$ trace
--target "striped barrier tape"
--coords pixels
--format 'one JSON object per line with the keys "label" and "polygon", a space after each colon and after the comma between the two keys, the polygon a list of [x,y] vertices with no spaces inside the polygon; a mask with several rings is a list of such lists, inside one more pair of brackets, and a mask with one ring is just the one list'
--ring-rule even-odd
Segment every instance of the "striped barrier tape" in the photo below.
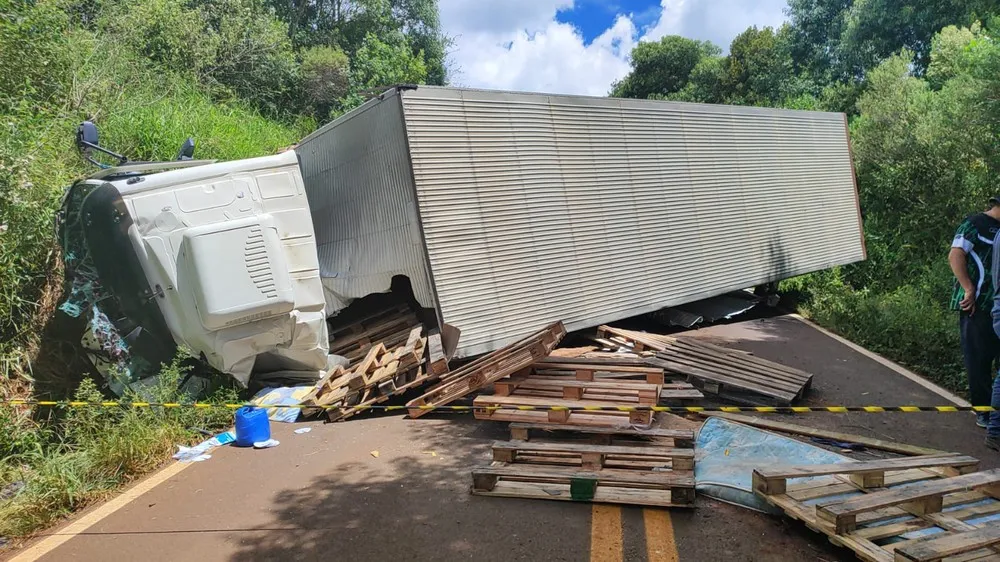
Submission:
{"label": "striped barrier tape", "polygon": [[423,405],[419,406],[389,405],[321,406],[297,404],[208,403],[146,402],[102,401],[103,402],[23,400],[0,400],[0,405],[61,407],[78,408],[82,407],[161,408],[186,408],[207,409],[214,408],[237,409],[243,407],[320,409],[354,408],[360,410],[400,411],[413,409],[422,410],[461,411],[531,410],[540,411],[609,411],[632,412],[646,411],[676,413],[720,412],[731,413],[747,412],[795,414],[812,413],[847,413],[851,412],[874,413],[901,412],[905,413],[926,412],[948,413],[957,412],[969,412],[988,413],[995,410],[989,406],[761,406],[556,406],[517,406],[509,405],[499,406]]}

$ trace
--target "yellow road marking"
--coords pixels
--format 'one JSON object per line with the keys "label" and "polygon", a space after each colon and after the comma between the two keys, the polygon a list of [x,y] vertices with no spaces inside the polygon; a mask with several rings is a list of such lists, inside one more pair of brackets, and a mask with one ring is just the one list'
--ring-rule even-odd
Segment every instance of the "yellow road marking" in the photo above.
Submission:
{"label": "yellow road marking", "polygon": [[163,482],[176,475],[193,463],[172,462],[165,468],[149,477],[61,529],[28,548],[13,558],[8,562],[34,562],[110,515]]}
{"label": "yellow road marking", "polygon": [[679,562],[679,554],[677,550],[671,518],[667,510],[644,508],[643,513],[648,562]]}
{"label": "yellow road marking", "polygon": [[623,544],[621,507],[595,503],[592,507],[592,520],[590,558],[591,562],[623,562]]}

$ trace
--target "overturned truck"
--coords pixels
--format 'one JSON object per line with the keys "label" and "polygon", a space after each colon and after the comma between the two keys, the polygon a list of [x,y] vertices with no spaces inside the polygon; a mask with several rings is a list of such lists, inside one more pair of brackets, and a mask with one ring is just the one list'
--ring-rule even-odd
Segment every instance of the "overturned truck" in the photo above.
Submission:
{"label": "overturned truck", "polygon": [[393,88],[303,139],[297,150],[315,232],[327,315],[335,315],[355,298],[388,290],[394,276],[408,277],[416,300],[462,332],[457,355],[473,355],[497,349],[555,319],[562,319],[570,331],[864,259],[866,250],[844,114],[639,100],[516,93],[422,86]]}
{"label": "overturned truck", "polygon": [[[82,124],[77,142],[90,161],[108,168],[70,187],[58,220],[70,287],[62,309],[87,324],[84,346],[101,371],[119,375],[116,392],[141,380],[180,346],[246,385],[256,375],[286,373],[314,380],[330,366],[326,318],[337,315],[355,299],[390,290],[395,280],[408,279],[415,300],[444,328],[446,322],[462,331],[456,354],[468,356],[495,350],[560,318],[570,331],[863,259],[865,251],[845,118],[842,114],[619,99],[512,93],[422,86],[393,88],[307,137],[295,149],[275,156],[223,163],[189,160],[194,147],[188,142],[175,163],[135,163],[98,146],[94,124]],[[100,151],[119,159],[115,168],[98,163],[89,151]]]}

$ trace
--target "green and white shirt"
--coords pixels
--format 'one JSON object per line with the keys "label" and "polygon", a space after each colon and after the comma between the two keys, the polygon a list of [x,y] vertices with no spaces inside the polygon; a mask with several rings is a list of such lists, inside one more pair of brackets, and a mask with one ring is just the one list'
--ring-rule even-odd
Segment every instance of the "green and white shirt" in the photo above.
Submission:
{"label": "green and white shirt", "polygon": [[[976,301],[976,311],[992,311],[995,288],[992,279],[993,245],[998,231],[1000,231],[1000,222],[983,212],[966,218],[960,225],[952,242],[952,248],[962,248],[966,254],[966,263],[969,277],[977,288]],[[959,302],[965,297],[965,292],[956,279],[950,303],[951,309],[960,310]]]}

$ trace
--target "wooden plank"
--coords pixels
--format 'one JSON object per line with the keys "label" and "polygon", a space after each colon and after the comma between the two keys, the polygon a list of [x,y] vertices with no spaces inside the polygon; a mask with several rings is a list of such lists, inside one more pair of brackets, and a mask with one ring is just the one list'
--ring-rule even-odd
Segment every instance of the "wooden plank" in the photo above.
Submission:
{"label": "wooden plank", "polygon": [[672,359],[663,357],[658,355],[658,357],[669,370],[687,375],[688,381],[700,387],[703,391],[715,394],[721,394],[721,387],[731,387],[743,391],[761,395],[780,405],[789,405],[797,396],[796,392],[785,391],[765,386],[758,383],[740,379],[736,379],[714,372],[710,372],[700,368],[677,362]]}
{"label": "wooden plank", "polygon": [[694,461],[694,449],[663,447],[646,447],[602,445],[565,442],[552,443],[546,442],[516,441],[495,441],[492,445],[493,451],[540,452],[546,453],[561,452],[578,454],[585,453],[632,455],[647,457],[659,457]]}
{"label": "wooden plank", "polygon": [[534,366],[539,368],[572,370],[587,369],[602,372],[655,373],[662,373],[664,369],[650,366],[644,360],[638,359],[615,361],[600,359],[575,358],[571,359],[550,356],[537,361]]}
{"label": "wooden plank", "polygon": [[597,414],[586,412],[573,412],[568,419],[566,424],[549,422],[548,412],[536,410],[532,411],[503,409],[492,411],[475,410],[474,415],[476,419],[492,421],[532,423],[537,424],[550,424],[554,429],[567,425],[603,428],[627,428],[633,426],[625,412],[614,412],[602,414]]}
{"label": "wooden plank", "polygon": [[942,505],[942,496],[948,493],[971,490],[981,490],[991,495],[1000,495],[1000,468],[942,479],[905,485],[835,502],[816,505],[817,521],[832,525],[836,533],[842,534],[855,529],[858,514],[868,511],[905,504],[904,509],[916,514],[933,513],[940,512]]}
{"label": "wooden plank", "polygon": [[737,380],[742,380],[763,386],[798,395],[809,380],[788,378],[745,370],[741,366],[737,366],[724,362],[696,356],[686,353],[679,353],[672,348],[658,353],[657,356],[671,361],[703,370],[707,372],[714,373]]}
{"label": "wooden plank", "polygon": [[435,331],[429,335],[427,344],[429,359],[428,358],[429,365],[428,369],[431,375],[436,376],[444,375],[449,369],[448,360],[445,354],[440,332]]}
{"label": "wooden plank", "polygon": [[955,454],[944,456],[925,456],[857,462],[851,462],[820,465],[801,465],[777,466],[755,469],[753,473],[753,488],[757,494],[781,494],[786,492],[787,479],[839,474],[852,475],[851,481],[860,487],[866,488],[884,486],[884,472],[927,467],[947,467],[956,468],[958,473],[966,473],[976,470],[979,465],[979,459]]}
{"label": "wooden plank", "polygon": [[[592,480],[599,484],[613,484],[646,489],[661,488],[694,488],[695,482],[692,471],[664,471],[660,472],[618,469],[605,469],[597,471],[580,470],[569,467],[500,463],[490,466],[472,469],[474,485],[481,489],[489,489],[490,480],[501,477],[530,479],[536,481],[568,482],[573,479]],[[478,476],[490,478],[475,478]]]}
{"label": "wooden plank", "polygon": [[914,456],[925,455],[939,455],[950,454],[946,451],[877,439],[851,434],[812,428],[800,425],[777,421],[772,419],[720,412],[705,413],[699,412],[702,417],[716,417],[761,428],[810,437],[824,438],[860,444],[870,448]]}
{"label": "wooden plank", "polygon": [[[605,486],[598,486],[589,502],[664,507],[694,507],[694,503],[687,500],[687,495],[682,502],[676,501],[669,490],[656,490],[621,488]],[[501,480],[490,490],[472,490],[473,495],[553,500],[572,501],[582,501],[574,497],[571,484],[510,481]]]}
{"label": "wooden plank", "polygon": [[[559,426],[525,423],[511,423],[509,427],[512,433],[512,440],[528,441],[530,431],[534,430],[550,432],[555,431],[575,432],[590,435],[600,435],[673,439],[676,447],[684,448],[693,447],[694,432],[690,430],[672,429],[646,429],[626,427],[614,428],[606,428],[570,425]],[[514,437],[515,432],[524,437],[518,438]]]}
{"label": "wooden plank", "polygon": [[989,546],[1000,544],[1000,525],[994,523],[971,531],[950,534],[937,538],[928,538],[895,550],[895,560],[902,562],[910,561],[921,562],[937,562],[946,557],[974,551]]}
{"label": "wooden plank", "polygon": [[783,364],[771,361],[758,357],[749,352],[728,348],[690,337],[677,337],[673,340],[680,344],[687,344],[691,346],[712,350],[729,355],[730,354],[739,354],[731,356],[734,361],[752,363],[771,369],[778,370],[804,378],[810,379],[814,376],[807,372],[787,366]]}

